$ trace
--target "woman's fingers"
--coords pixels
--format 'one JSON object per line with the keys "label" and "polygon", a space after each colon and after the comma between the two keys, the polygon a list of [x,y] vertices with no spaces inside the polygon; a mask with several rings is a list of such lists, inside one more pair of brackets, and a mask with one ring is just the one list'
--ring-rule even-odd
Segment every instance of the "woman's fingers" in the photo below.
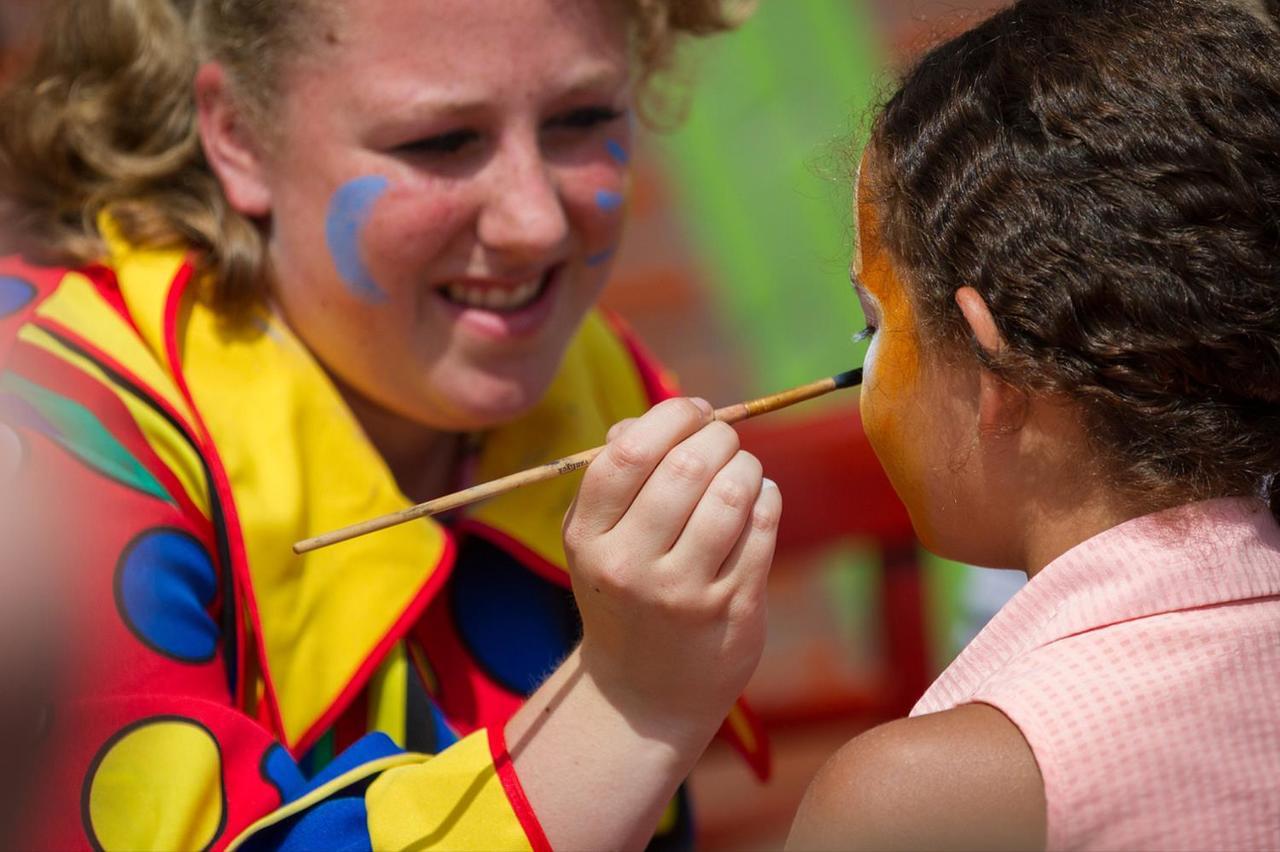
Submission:
{"label": "woman's fingers", "polygon": [[[651,556],[659,556],[669,551],[679,538],[699,504],[708,498],[711,488],[738,451],[739,439],[732,426],[717,421],[708,424],[673,448],[655,469],[614,531],[620,545],[629,551]],[[721,490],[733,487],[733,483],[722,485]]]}
{"label": "woman's fingers", "polygon": [[748,452],[737,450],[735,442],[733,455],[708,484],[670,550],[668,561],[691,579],[705,583],[715,578],[722,565],[742,535],[761,490],[763,477],[760,462]]}
{"label": "woman's fingers", "polygon": [[706,401],[677,398],[660,403],[617,435],[588,468],[578,493],[571,523],[566,526],[566,535],[595,537],[611,530],[626,513],[642,487],[670,450],[710,420],[713,410]]}
{"label": "woman's fingers", "polygon": [[613,425],[609,430],[606,437],[606,442],[611,442],[617,438],[634,424],[638,418],[627,418]]}
{"label": "woman's fingers", "polygon": [[779,488],[772,480],[764,479],[751,511],[749,519],[744,526],[738,539],[719,569],[718,580],[742,589],[752,589],[762,594],[775,550],[778,526],[782,511],[782,498]]}

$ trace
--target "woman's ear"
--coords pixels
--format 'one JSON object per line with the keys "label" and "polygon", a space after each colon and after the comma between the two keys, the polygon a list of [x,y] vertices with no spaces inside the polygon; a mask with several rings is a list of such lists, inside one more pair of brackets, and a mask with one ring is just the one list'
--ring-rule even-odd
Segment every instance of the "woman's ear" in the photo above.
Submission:
{"label": "woman's ear", "polygon": [[217,177],[232,208],[244,215],[253,218],[265,216],[271,211],[271,194],[265,178],[261,148],[251,132],[242,107],[235,99],[224,68],[216,62],[207,62],[198,69],[194,82],[198,127],[207,161]]}
{"label": "woman's ear", "polygon": [[[980,433],[986,435],[1009,435],[1021,429],[1027,417],[1028,398],[1025,392],[1009,384],[979,364],[979,388],[978,411]],[[997,352],[1005,345],[990,310],[980,294],[973,287],[962,287],[955,293],[955,300],[975,339],[982,348],[991,354]]]}

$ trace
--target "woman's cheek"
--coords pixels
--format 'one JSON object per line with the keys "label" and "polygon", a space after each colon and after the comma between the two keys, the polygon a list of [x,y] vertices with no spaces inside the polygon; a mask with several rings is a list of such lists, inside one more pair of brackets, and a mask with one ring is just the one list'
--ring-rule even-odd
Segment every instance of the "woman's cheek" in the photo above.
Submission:
{"label": "woman's cheek", "polygon": [[618,248],[631,199],[631,187],[630,155],[619,140],[605,140],[603,155],[566,176],[563,184],[566,200],[573,209],[588,266],[600,266],[610,260]]}
{"label": "woman's cheek", "polygon": [[438,282],[442,277],[459,274],[455,259],[448,256],[451,247],[460,237],[465,217],[465,205],[448,193],[426,189],[402,183],[393,183],[372,209],[361,230],[361,252],[376,282],[395,297],[404,289],[413,290]]}

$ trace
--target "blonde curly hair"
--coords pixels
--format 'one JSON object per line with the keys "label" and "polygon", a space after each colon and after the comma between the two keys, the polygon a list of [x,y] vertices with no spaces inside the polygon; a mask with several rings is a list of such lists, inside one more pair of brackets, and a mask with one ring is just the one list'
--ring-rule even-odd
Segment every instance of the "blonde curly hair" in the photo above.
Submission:
{"label": "blonde curly hair", "polygon": [[[269,265],[261,228],[230,207],[206,162],[197,132],[192,80],[201,60],[218,60],[227,71],[232,90],[252,119],[270,115],[286,57],[303,54],[320,34],[324,0],[58,0],[52,6],[45,39],[29,68],[0,97],[0,219],[11,226],[17,242],[8,247],[43,262],[77,265],[102,257],[103,247],[95,223],[101,211],[109,210],[125,237],[136,244],[157,247],[186,246],[196,250],[207,287],[204,297],[229,314],[261,300],[269,283]],[[730,29],[750,12],[745,3],[730,0],[620,0],[631,19],[633,50],[642,96],[657,73],[670,67],[678,42],[685,36],[704,36]]]}

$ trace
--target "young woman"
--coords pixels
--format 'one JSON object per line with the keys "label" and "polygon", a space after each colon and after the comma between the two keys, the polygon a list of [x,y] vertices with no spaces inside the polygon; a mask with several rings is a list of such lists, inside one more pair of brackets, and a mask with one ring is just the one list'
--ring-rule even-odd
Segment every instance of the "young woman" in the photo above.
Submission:
{"label": "young woman", "polygon": [[1022,0],[924,57],[878,117],[858,180],[859,247],[852,275],[873,336],[860,406],[866,431],[927,547],[958,560],[1025,571],[1030,581],[943,673],[908,718],[870,731],[842,748],[812,783],[792,830],[796,849],[1049,848],[1054,849],[1273,848],[1280,830],[1280,453],[1280,36],[1256,5],[1219,0]]}
{"label": "young woman", "polygon": [[757,764],[762,745],[736,701],[763,644],[763,596],[781,498],[702,400],[670,399],[620,433],[589,471],[563,530],[578,482],[560,479],[437,521],[410,524],[297,558],[292,541],[602,442],[609,426],[671,395],[659,373],[613,323],[592,312],[622,230],[635,93],[681,34],[721,31],[731,23],[719,3],[565,0],[193,0],[70,0],[60,5],[31,73],[5,96],[0,134],[0,194],[22,251],[0,269],[0,408],[19,437],[18,477],[56,494],[48,513],[66,549],[68,701],[57,706],[50,734],[58,752],[31,844],[112,849],[245,847],[590,848],[643,845],[662,820],[664,837],[687,840],[687,815],[667,803],[723,720]]}

